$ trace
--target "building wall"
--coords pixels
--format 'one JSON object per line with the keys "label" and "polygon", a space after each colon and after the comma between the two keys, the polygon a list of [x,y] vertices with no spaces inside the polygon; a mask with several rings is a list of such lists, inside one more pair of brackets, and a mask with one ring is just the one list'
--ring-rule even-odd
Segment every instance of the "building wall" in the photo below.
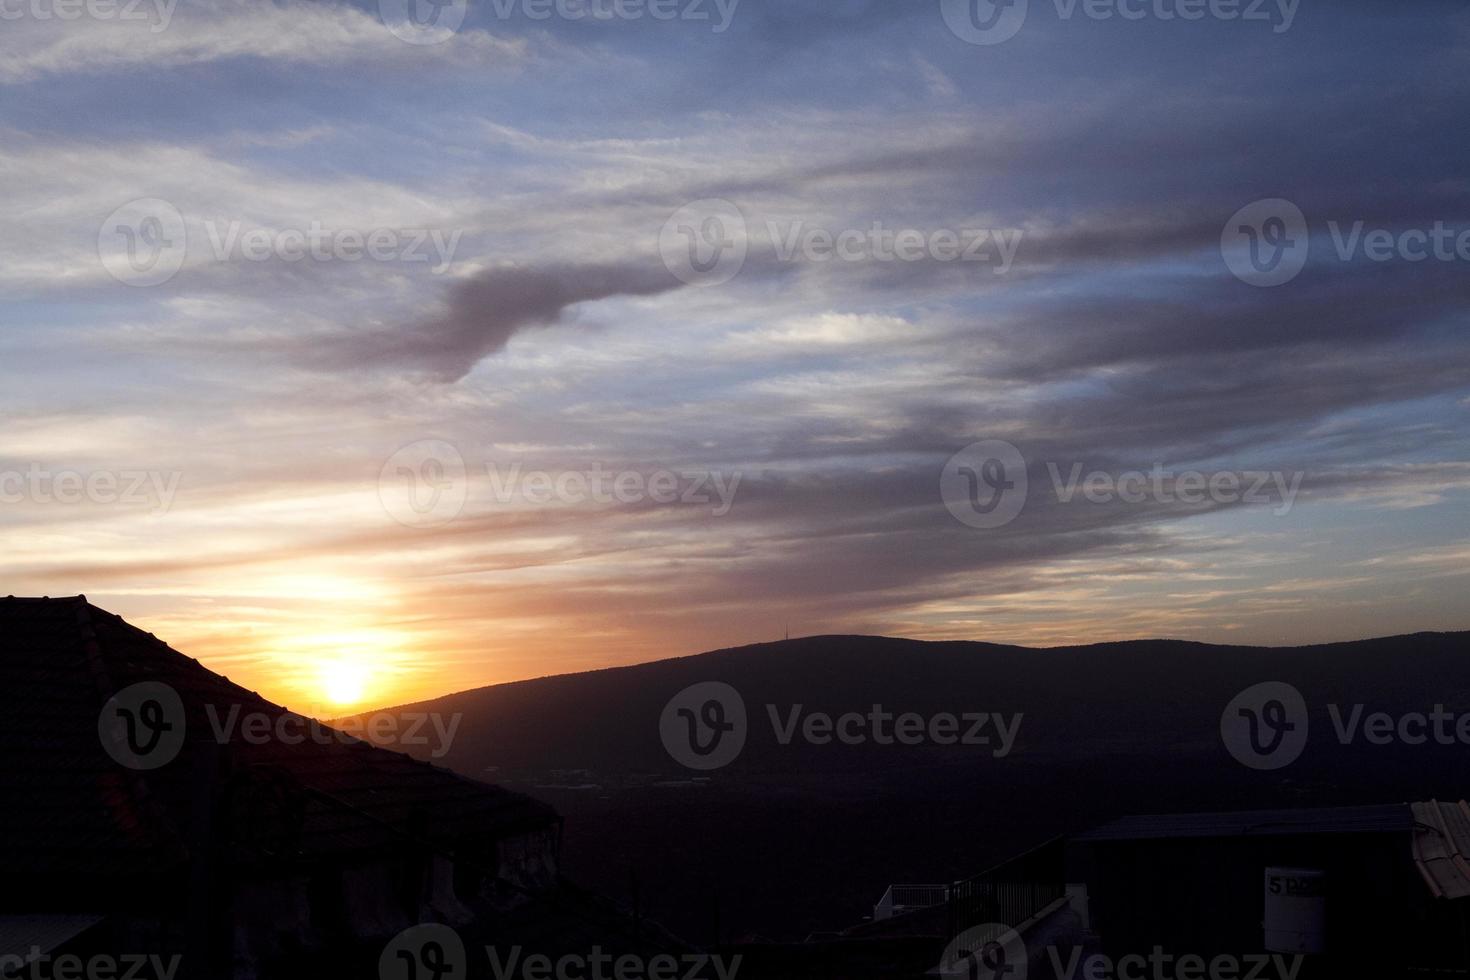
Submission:
{"label": "building wall", "polygon": [[541,830],[502,839],[497,842],[497,864],[500,876],[520,887],[532,891],[541,891],[554,886],[558,876],[558,854],[559,827],[552,826]]}
{"label": "building wall", "polygon": [[1404,963],[1410,927],[1430,899],[1414,868],[1406,835],[1384,833],[1092,842],[1079,844],[1076,865],[1088,887],[1092,924],[1107,955],[1148,954],[1157,946],[1174,955],[1246,955],[1264,951],[1264,871],[1269,866],[1316,868],[1327,873],[1327,957],[1357,964]]}

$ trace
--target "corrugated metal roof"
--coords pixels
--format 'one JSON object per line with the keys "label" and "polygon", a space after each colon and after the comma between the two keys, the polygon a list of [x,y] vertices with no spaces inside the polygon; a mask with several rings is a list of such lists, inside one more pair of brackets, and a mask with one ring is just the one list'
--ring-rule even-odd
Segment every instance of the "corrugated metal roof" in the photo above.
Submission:
{"label": "corrugated metal roof", "polygon": [[1132,840],[1258,836],[1285,836],[1301,834],[1342,833],[1406,833],[1413,827],[1413,816],[1407,804],[1369,806],[1128,816],[1073,836],[1074,841],[1099,842]]}
{"label": "corrugated metal roof", "polygon": [[1455,899],[1470,896],[1470,867],[1465,856],[1470,853],[1470,808],[1465,801],[1446,803],[1432,801],[1411,804],[1414,818],[1413,853],[1420,872],[1434,896]]}

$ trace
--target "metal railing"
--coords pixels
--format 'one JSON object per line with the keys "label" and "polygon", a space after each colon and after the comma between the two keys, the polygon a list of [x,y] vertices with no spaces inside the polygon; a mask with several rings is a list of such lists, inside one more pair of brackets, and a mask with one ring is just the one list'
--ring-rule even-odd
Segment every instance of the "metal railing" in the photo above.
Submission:
{"label": "metal railing", "polygon": [[874,921],[886,919],[896,914],[915,909],[943,905],[949,900],[950,886],[942,884],[892,884],[887,890],[874,908]]}
{"label": "metal railing", "polygon": [[1063,844],[1059,838],[972,878],[954,883],[949,890],[949,933],[952,938],[978,925],[989,923],[1017,927],[1066,895]]}
{"label": "metal railing", "polygon": [[874,909],[873,920],[879,921],[914,910],[947,906],[947,930],[950,939],[981,924],[1002,925],[1009,928],[1017,927],[1066,895],[1063,842],[1056,839],[971,878],[949,884],[891,884]]}
{"label": "metal railing", "polygon": [[1065,895],[1065,886],[1062,882],[1010,881],[988,881],[981,879],[973,879],[955,884],[951,901],[951,935],[956,935],[983,923],[1000,924],[1015,928]]}

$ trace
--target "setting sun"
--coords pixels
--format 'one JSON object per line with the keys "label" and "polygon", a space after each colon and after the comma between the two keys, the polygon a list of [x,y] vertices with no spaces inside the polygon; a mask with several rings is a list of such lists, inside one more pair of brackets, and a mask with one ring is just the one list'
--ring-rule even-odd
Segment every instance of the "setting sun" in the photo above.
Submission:
{"label": "setting sun", "polygon": [[367,687],[367,669],[365,665],[348,661],[332,661],[321,666],[319,670],[319,681],[322,695],[325,700],[333,705],[342,706],[356,704],[362,700]]}
{"label": "setting sun", "polygon": [[412,671],[403,661],[410,659],[408,638],[396,629],[369,624],[358,619],[341,629],[326,631],[305,630],[291,637],[283,624],[268,640],[257,647],[273,668],[277,679],[272,689],[278,691],[284,702],[310,712],[332,711],[399,699],[401,682],[406,671]]}

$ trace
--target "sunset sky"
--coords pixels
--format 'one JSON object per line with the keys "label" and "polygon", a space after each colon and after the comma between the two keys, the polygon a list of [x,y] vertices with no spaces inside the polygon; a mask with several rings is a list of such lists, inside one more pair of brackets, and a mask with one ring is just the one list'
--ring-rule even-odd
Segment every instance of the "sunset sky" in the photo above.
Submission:
{"label": "sunset sky", "polygon": [[[393,703],[488,684],[811,633],[876,633],[1045,645],[1148,636],[1276,645],[1469,626],[1470,259],[1339,256],[1333,230],[1470,230],[1470,142],[1466,136],[1470,11],[1461,3],[1300,2],[1290,22],[1096,18],[1037,0],[1014,38],[976,45],[951,28],[940,0],[709,0],[677,19],[532,17],[521,0],[474,0],[452,37],[421,38],[380,4],[182,0],[163,22],[35,17],[31,0],[10,0],[0,38],[0,537],[6,594],[83,594],[250,688],[304,711]],[[1295,502],[1061,501],[1049,474],[1267,471],[1301,479]],[[981,440],[1005,440],[1021,452],[1031,484],[1024,511],[1004,526],[976,529],[952,517],[939,488],[947,460]],[[866,231],[875,226],[930,235],[988,230],[1017,245],[1011,263],[780,254],[791,230]],[[1311,258],[1293,281],[1267,288],[1232,275],[1220,238],[1242,207],[1280,197],[1301,208],[1311,232]],[[712,199],[732,205],[748,229],[748,258],[728,281],[686,280],[669,263],[668,236]],[[119,281],[117,251],[140,200],[166,202],[187,230],[181,269],[157,285]],[[240,235],[316,229],[365,237],[387,229],[429,259],[251,256]],[[677,477],[673,498],[592,499],[567,481],[545,501],[517,480],[592,472]],[[57,500],[61,472],[93,479],[91,499]],[[175,241],[167,220],[140,232],[144,245]],[[405,512],[405,492],[449,496]]]}

